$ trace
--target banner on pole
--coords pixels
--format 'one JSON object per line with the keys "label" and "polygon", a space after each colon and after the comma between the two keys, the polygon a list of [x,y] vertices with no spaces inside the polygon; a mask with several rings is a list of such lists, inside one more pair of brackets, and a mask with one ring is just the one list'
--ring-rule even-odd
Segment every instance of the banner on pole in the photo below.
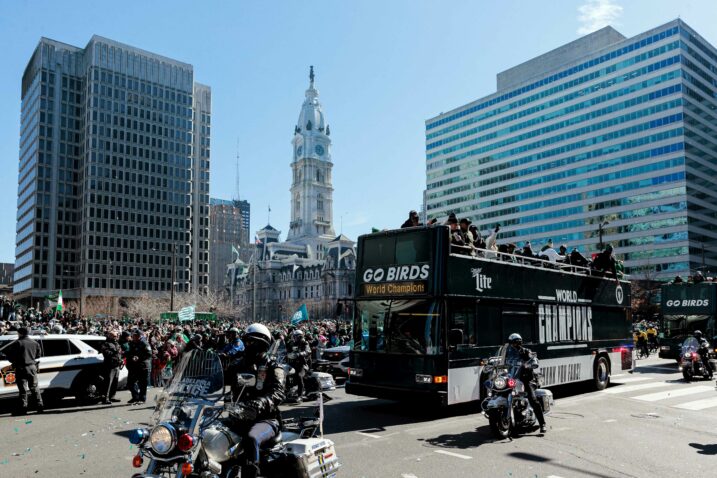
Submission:
{"label": "banner on pole", "polygon": [[300,307],[292,317],[291,320],[291,325],[296,325],[303,321],[308,321],[309,319],[308,312],[305,304],[302,304]]}
{"label": "banner on pole", "polygon": [[191,305],[183,308],[178,312],[178,317],[179,321],[195,321],[195,306]]}

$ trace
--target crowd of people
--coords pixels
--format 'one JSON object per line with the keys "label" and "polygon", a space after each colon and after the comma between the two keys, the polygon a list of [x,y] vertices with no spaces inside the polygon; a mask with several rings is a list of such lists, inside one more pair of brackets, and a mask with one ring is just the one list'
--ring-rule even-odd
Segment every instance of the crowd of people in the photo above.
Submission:
{"label": "crowd of people", "polygon": [[[53,310],[38,311],[33,308],[24,308],[8,298],[0,297],[0,335],[15,334],[24,329],[31,335],[56,334],[84,334],[105,336],[108,340],[101,349],[106,369],[108,389],[102,391],[104,403],[110,403],[113,398],[112,383],[116,378],[119,367],[126,366],[128,373],[128,388],[132,393],[131,403],[143,403],[146,399],[147,386],[163,386],[172,375],[172,367],[184,353],[196,349],[216,351],[231,358],[244,350],[241,338],[251,321],[231,320],[172,322],[152,320],[140,317],[108,318],[96,318],[80,317],[73,309],[60,312]],[[265,323],[279,344],[283,344],[295,331],[300,331],[302,338],[308,345],[312,358],[319,358],[323,349],[349,343],[351,339],[351,322],[328,319],[315,321],[309,320],[293,325],[286,323]]]}
{"label": "crowd of people", "polygon": [[[607,244],[601,252],[595,254],[589,259],[585,257],[575,247],[568,253],[568,245],[562,244],[556,250],[551,238],[536,252],[529,241],[524,242],[522,248],[513,243],[506,243],[498,244],[498,236],[500,229],[500,224],[496,224],[488,236],[485,238],[469,218],[458,219],[455,213],[450,213],[445,223],[449,228],[451,244],[456,251],[466,255],[491,258],[498,258],[505,261],[535,264],[540,264],[544,261],[559,264],[565,264],[587,268],[597,273],[618,279],[624,275],[624,268],[622,262],[614,257],[612,244]],[[416,211],[411,210],[407,219],[400,228],[419,227],[423,226]],[[438,222],[434,219],[425,224],[429,227]]]}

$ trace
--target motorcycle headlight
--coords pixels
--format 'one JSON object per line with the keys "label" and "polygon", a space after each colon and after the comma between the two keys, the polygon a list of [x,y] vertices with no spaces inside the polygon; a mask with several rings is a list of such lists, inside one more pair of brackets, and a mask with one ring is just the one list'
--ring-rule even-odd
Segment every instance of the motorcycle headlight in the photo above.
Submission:
{"label": "motorcycle headlight", "polygon": [[684,358],[691,358],[692,356],[693,355],[689,352],[688,352],[684,354]]}
{"label": "motorcycle headlight", "polygon": [[153,450],[160,455],[168,454],[176,444],[176,432],[173,426],[169,424],[161,424],[155,427],[154,427],[150,435],[149,442]]}
{"label": "motorcycle headlight", "polygon": [[506,380],[502,377],[497,377],[493,382],[493,384],[494,388],[498,389],[502,389],[506,387]]}

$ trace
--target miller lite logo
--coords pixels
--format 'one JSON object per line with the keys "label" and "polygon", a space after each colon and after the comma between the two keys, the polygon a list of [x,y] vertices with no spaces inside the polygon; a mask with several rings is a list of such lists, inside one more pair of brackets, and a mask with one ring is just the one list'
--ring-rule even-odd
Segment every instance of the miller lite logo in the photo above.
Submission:
{"label": "miller lite logo", "polygon": [[492,278],[482,274],[482,268],[471,268],[472,275],[475,279],[476,283],[476,289],[478,292],[482,292],[487,289],[492,289]]}

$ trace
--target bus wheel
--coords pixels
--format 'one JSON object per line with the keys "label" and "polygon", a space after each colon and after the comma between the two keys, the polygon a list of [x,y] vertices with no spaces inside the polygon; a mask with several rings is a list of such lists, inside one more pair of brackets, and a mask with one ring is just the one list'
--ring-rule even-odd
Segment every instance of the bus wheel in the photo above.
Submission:
{"label": "bus wheel", "polygon": [[609,365],[607,359],[603,356],[597,358],[594,368],[594,377],[593,381],[595,389],[599,391],[604,389],[608,386],[610,378],[609,373]]}

